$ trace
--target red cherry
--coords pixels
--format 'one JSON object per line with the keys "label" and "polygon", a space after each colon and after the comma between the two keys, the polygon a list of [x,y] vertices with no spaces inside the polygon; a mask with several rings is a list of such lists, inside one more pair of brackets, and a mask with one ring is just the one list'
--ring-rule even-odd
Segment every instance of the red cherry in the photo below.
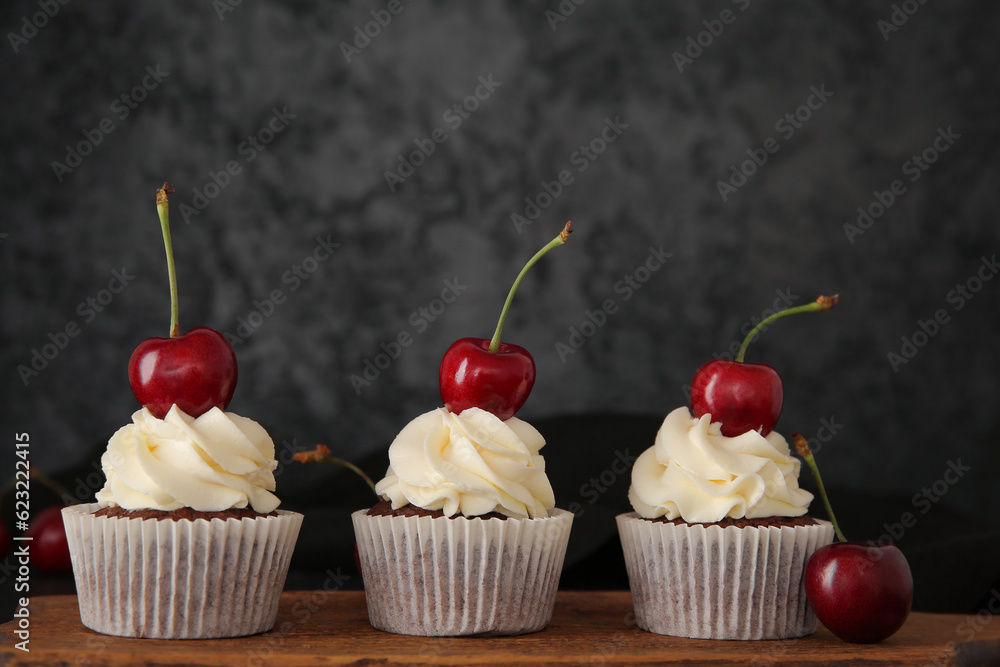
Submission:
{"label": "red cherry", "polygon": [[0,521],[0,560],[4,559],[9,552],[12,544],[12,537],[8,527],[4,522]]}
{"label": "red cherry", "polygon": [[721,431],[724,436],[735,437],[752,430],[759,431],[764,437],[772,431],[780,416],[783,400],[783,386],[778,373],[769,365],[732,362],[724,360],[713,360],[703,365],[695,374],[691,388],[691,402],[693,415],[699,418],[706,413],[711,414],[713,421],[722,422]]}
{"label": "red cherry", "polygon": [[743,362],[747,347],[760,331],[776,320],[789,315],[810,312],[820,312],[831,309],[839,300],[838,294],[831,297],[820,296],[813,302],[779,311],[760,321],[745,337],[734,361],[716,360],[705,363],[696,373],[691,384],[691,405],[694,416],[699,418],[708,412],[714,422],[721,422],[721,433],[728,437],[735,437],[752,430],[758,431],[765,436],[772,431],[780,415],[783,399],[783,389],[781,379],[773,368],[764,364],[747,364]]}
{"label": "red cherry", "polygon": [[807,565],[805,575],[805,588],[808,600],[820,621],[832,632],[843,640],[854,643],[875,643],[890,637],[903,625],[910,611],[913,595],[913,582],[910,568],[903,553],[895,546],[879,546],[837,541],[814,552]]}
{"label": "red cherry", "polygon": [[874,643],[889,637],[903,625],[911,608],[913,593],[913,581],[909,566],[902,552],[894,546],[877,546],[847,542],[834,514],[814,456],[805,437],[794,431],[792,437],[795,448],[812,472],[820,495],[839,541],[819,549],[809,558],[804,575],[804,585],[808,600],[820,621],[837,636],[846,641],[857,643]]}
{"label": "red cherry", "polygon": [[29,548],[29,556],[32,568],[41,573],[54,575],[65,574],[72,571],[72,566],[69,549],[61,512],[62,506],[53,506],[43,510],[33,517],[25,535],[32,538]]}
{"label": "red cherry", "polygon": [[214,407],[225,409],[234,394],[238,372],[235,352],[222,333],[206,327],[197,327],[185,334],[170,338],[149,338],[140,343],[133,352],[128,365],[129,381],[136,399],[155,416],[162,419],[173,404],[195,418]]}
{"label": "red cherry", "polygon": [[534,360],[527,350],[514,344],[500,343],[497,352],[489,352],[490,341],[486,339],[466,337],[455,341],[446,351],[439,367],[439,380],[441,396],[447,410],[457,414],[471,407],[477,407],[492,413],[502,420],[506,420],[513,416],[526,400],[534,384],[536,372]]}
{"label": "red cherry", "polygon": [[535,380],[535,365],[532,357],[524,347],[501,342],[501,334],[513,297],[528,270],[549,251],[565,243],[572,231],[571,222],[567,222],[560,234],[533,255],[516,277],[504,303],[494,335],[491,340],[467,337],[457,340],[446,350],[439,367],[439,386],[442,399],[450,412],[459,413],[471,407],[481,408],[504,420],[511,418],[527,399]]}
{"label": "red cherry", "polygon": [[174,404],[190,416],[197,417],[214,407],[225,409],[234,394],[237,377],[237,365],[234,351],[224,336],[217,331],[204,327],[197,327],[185,334],[180,335],[178,293],[169,223],[168,194],[175,192],[167,182],[157,191],[156,202],[166,254],[171,304],[170,338],[147,338],[135,348],[129,361],[128,371],[131,388],[138,401],[156,417],[162,419]]}

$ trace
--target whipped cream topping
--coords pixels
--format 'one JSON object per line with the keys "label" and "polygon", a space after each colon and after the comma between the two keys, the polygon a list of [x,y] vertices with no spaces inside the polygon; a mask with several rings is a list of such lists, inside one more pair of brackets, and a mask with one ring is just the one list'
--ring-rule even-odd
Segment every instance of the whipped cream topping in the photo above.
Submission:
{"label": "whipped cream topping", "polygon": [[252,420],[214,408],[196,418],[191,417],[174,405],[161,421],[144,408],[132,414],[132,423],[121,428],[112,436],[101,462],[107,483],[96,495],[101,507],[116,505],[130,510],[147,508],[168,511],[186,507],[199,511],[211,512],[250,506],[255,511],[266,514],[278,507],[280,500],[270,492],[275,489],[274,470],[277,466],[274,444],[263,427]]}
{"label": "whipped cream topping", "polygon": [[447,516],[455,515],[476,516],[495,511],[514,518],[546,517],[555,504],[553,492],[545,473],[544,460],[538,452],[546,444],[539,432],[527,423],[514,417],[504,421],[479,408],[469,408],[458,415],[439,407],[415,418],[401,430],[389,448],[390,465],[385,476],[376,486],[376,492],[391,502],[393,510],[411,504],[429,510],[440,510]]}
{"label": "whipped cream topping", "polygon": [[801,461],[790,455],[789,445],[781,435],[773,431],[765,437],[752,430],[734,438],[721,435],[720,422],[712,423],[710,413],[695,419],[685,406],[668,413],[657,435],[654,445],[639,456],[633,467],[629,499],[636,512],[644,518],[680,518],[689,523],[717,522],[725,518],[758,518],[774,516],[798,516],[805,514],[813,495],[797,486]]}

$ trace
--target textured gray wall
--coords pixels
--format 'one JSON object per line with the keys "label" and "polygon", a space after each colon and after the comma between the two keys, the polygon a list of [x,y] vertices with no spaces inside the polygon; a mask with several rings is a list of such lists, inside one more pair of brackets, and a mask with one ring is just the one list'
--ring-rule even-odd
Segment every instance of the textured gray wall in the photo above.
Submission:
{"label": "textured gray wall", "polygon": [[[520,415],[529,420],[584,413],[663,414],[686,401],[682,388],[699,365],[740,339],[740,327],[786,293],[795,304],[838,291],[843,303],[831,313],[782,321],[749,350],[748,360],[769,362],[785,377],[786,405],[778,430],[816,435],[824,418],[843,425],[820,457],[831,485],[910,498],[959,460],[972,469],[947,492],[946,505],[996,516],[1000,499],[994,492],[1000,402],[997,279],[977,284],[975,275],[998,250],[998,8],[986,2],[902,3],[917,11],[891,32],[893,3],[569,3],[515,3],[403,2],[384,28],[371,22],[386,4],[244,2],[223,13],[219,3],[68,3],[28,40],[11,39],[40,7],[32,1],[6,3],[0,11],[3,173],[0,180],[3,392],[0,414],[5,431],[30,431],[35,465],[51,472],[88,465],[136,407],[126,379],[127,356],[142,338],[166,334],[170,310],[153,193],[164,179],[177,186],[172,210],[184,329],[201,324],[236,333],[242,317],[264,322],[237,348],[241,378],[231,409],[265,423],[277,442],[301,449],[320,441],[353,460],[382,451],[408,419],[439,404],[436,374],[441,353],[455,337],[490,334],[510,282],[525,259],[572,218],[578,231],[526,278],[504,336],[531,349],[538,364],[537,387]],[[583,347],[562,359],[556,346],[609,298],[617,309]],[[404,331],[414,340],[371,384],[356,391],[349,380]],[[946,321],[909,362],[894,369],[886,357],[939,311]],[[78,333],[26,384],[17,369],[68,326]],[[896,201],[861,234],[849,240],[845,227],[898,179]],[[561,174],[567,186],[529,225],[511,219]],[[723,199],[718,183],[754,153],[768,160]],[[623,283],[660,247],[672,256],[631,294]],[[287,468],[278,482],[292,496],[329,472]],[[402,183],[386,177],[419,144],[436,148]],[[908,163],[950,129],[953,136],[924,172]],[[618,129],[592,162],[580,151],[617,120]],[[249,314],[277,289],[285,299],[266,319]],[[569,447],[546,450],[550,468],[576,465]],[[462,285],[454,304],[435,308],[449,280]],[[345,47],[366,24],[376,36],[345,56]],[[339,245],[327,260],[311,262],[319,238]],[[122,270],[131,277],[118,295],[103,291]],[[78,165],[66,147],[94,144]],[[980,290],[967,299],[952,290],[966,284]]]}

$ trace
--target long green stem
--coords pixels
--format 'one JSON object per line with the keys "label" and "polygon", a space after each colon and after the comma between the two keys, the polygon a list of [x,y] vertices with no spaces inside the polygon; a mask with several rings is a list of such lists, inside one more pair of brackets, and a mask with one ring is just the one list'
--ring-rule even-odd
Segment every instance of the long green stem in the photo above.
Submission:
{"label": "long green stem", "polygon": [[171,302],[171,314],[170,337],[176,337],[180,335],[179,320],[179,305],[175,266],[169,223],[169,208],[167,195],[172,194],[175,190],[170,184],[165,182],[162,187],[157,191],[156,204],[162,232],[166,254]]}
{"label": "long green stem", "polygon": [[793,432],[793,441],[797,451],[809,467],[815,479],[819,493],[835,531],[836,536],[840,542],[846,542],[847,540],[841,531],[832,508],[814,457],[805,438],[797,432]]}
{"label": "long green stem", "polygon": [[800,306],[789,308],[778,312],[764,319],[749,332],[743,342],[735,358],[735,362],[743,362],[746,350],[748,346],[755,336],[763,329],[773,322],[783,317],[800,313],[819,312],[831,309],[839,300],[838,294],[831,297],[823,296],[818,297],[814,302]]}
{"label": "long green stem", "polygon": [[[50,477],[36,468],[31,468],[28,478],[40,481],[43,485],[53,492],[60,496],[63,501],[68,503],[76,500],[66,487],[54,479]],[[17,477],[12,477],[0,488],[0,505],[2,505],[3,499],[16,485]]]}
{"label": "long green stem", "polygon": [[503,328],[513,298],[523,278],[533,265],[552,249],[564,244],[572,231],[571,221],[568,221],[559,235],[538,251],[523,267],[512,285],[502,309],[496,330],[490,342],[489,351],[494,353],[498,352]]}
{"label": "long green stem", "polygon": [[375,484],[371,478],[362,470],[359,467],[352,463],[339,457],[327,456],[321,462],[325,462],[337,464],[349,469],[361,477],[371,489],[374,494],[375,492]]}
{"label": "long green stem", "polygon": [[330,448],[322,444],[317,444],[314,450],[303,451],[293,454],[293,459],[301,463],[333,463],[347,468],[352,471],[363,479],[371,489],[377,495],[375,483],[363,470],[356,465],[346,460],[331,455]]}

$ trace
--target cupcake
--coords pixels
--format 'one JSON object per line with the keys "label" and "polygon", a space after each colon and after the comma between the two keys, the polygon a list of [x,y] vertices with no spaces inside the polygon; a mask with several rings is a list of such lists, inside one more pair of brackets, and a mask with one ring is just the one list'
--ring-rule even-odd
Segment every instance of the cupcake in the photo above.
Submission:
{"label": "cupcake", "polygon": [[375,628],[399,634],[430,636],[483,635],[514,635],[542,630],[551,618],[573,515],[556,507],[540,451],[545,441],[535,428],[515,417],[505,420],[474,406],[456,414],[442,407],[419,416],[402,429],[389,448],[389,468],[375,489],[382,499],[372,509],[354,512],[353,518],[370,622]]}
{"label": "cupcake", "polygon": [[376,628],[394,633],[425,636],[514,635],[542,630],[551,618],[573,515],[556,507],[540,450],[546,442],[534,427],[513,416],[526,400],[534,384],[536,368],[528,350],[501,340],[504,322],[515,293],[526,272],[548,252],[566,242],[572,230],[570,223],[526,263],[511,286],[492,339],[459,338],[446,350],[439,367],[439,385],[444,406],[421,415],[407,424],[390,445],[388,471],[374,489],[381,499],[373,508],[352,514],[370,622]]}
{"label": "cupcake", "polygon": [[274,443],[263,428],[254,421],[214,408],[194,419],[175,406],[160,420],[144,408],[133,414],[132,422],[115,432],[101,461],[107,484],[97,493],[97,502],[67,507],[63,511],[83,625],[100,633],[128,637],[187,639],[242,636],[267,631],[275,624],[278,603],[303,515],[277,509],[280,500],[274,495]]}
{"label": "cupcake", "polygon": [[141,408],[113,435],[101,460],[106,482],[94,502],[62,509],[83,624],[100,633],[129,637],[168,638],[209,638],[243,636],[266,631],[275,624],[279,600],[303,515],[277,509],[280,500],[274,495],[275,445],[262,426],[252,420],[225,411],[234,392],[238,373],[235,353],[227,339],[217,331],[199,326],[181,335],[177,320],[177,291],[169,229],[167,195],[174,191],[166,182],[157,193],[157,204],[166,250],[171,292],[171,337],[142,340],[129,359],[129,382]]}
{"label": "cupcake", "polygon": [[755,640],[800,637],[816,631],[817,619],[807,603],[802,577],[807,562],[815,551],[833,540],[832,524],[805,515],[813,495],[797,486],[801,462],[790,454],[789,444],[779,433],[750,430],[734,437],[723,435],[720,422],[713,422],[711,413],[695,418],[685,406],[668,413],[651,448],[640,454],[633,467],[629,498],[634,511],[617,517],[638,626],[653,633],[694,638]]}

